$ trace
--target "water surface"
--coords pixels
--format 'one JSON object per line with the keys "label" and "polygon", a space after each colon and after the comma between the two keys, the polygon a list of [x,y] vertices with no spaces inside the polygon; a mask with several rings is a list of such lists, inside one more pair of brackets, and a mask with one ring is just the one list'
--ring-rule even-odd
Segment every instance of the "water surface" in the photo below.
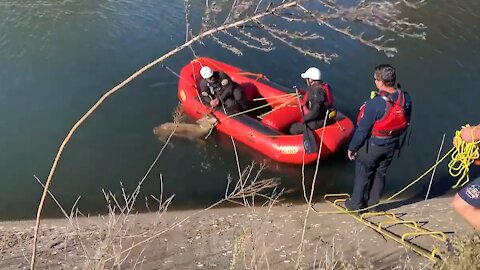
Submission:
{"label": "water surface", "polygon": [[[0,124],[1,132],[0,138],[0,219],[34,218],[41,190],[33,175],[43,180],[47,177],[54,155],[68,130],[100,96],[139,68],[182,43],[185,38],[184,10],[183,1],[126,0],[118,1],[83,0],[52,3],[48,1],[33,1],[22,3],[4,0],[0,5]],[[306,29],[324,35],[327,39],[308,43],[314,49],[340,54],[339,58],[328,64],[303,56],[279,43],[274,51],[266,53],[245,48],[241,57],[232,54],[210,41],[194,47],[197,54],[212,57],[248,70],[262,73],[284,85],[303,85],[299,74],[311,65],[322,69],[323,76],[333,87],[337,107],[354,119],[358,108],[372,89],[372,68],[379,63],[388,62],[396,66],[402,87],[411,93],[414,104],[412,121],[413,133],[410,143],[392,165],[387,178],[387,194],[392,194],[420,174],[434,162],[443,133],[447,134],[447,149],[454,130],[463,124],[480,122],[479,98],[480,24],[480,2],[466,0],[454,1],[439,0],[430,2],[417,10],[404,10],[406,16],[427,24],[427,40],[397,39],[395,46],[400,50],[394,59],[318,26],[305,25]],[[51,189],[65,207],[69,208],[80,195],[80,208],[86,212],[95,213],[105,208],[102,189],[120,192],[120,182],[130,191],[142,177],[163,145],[152,134],[152,127],[170,120],[172,112],[177,103],[176,77],[157,66],[135,80],[105,102],[100,108],[74,135],[59,164]],[[159,193],[161,173],[166,195],[176,194],[173,206],[181,209],[203,207],[223,197],[227,175],[235,175],[237,170],[230,139],[215,133],[204,144],[178,139],[165,152],[143,186],[139,206],[146,195]],[[323,192],[351,192],[355,164],[346,160],[345,152],[321,162],[317,189]],[[270,168],[264,175],[281,177],[283,188],[294,191],[285,197],[300,202],[299,167],[269,162]],[[444,167],[440,166],[434,184],[435,194],[443,194],[453,184]],[[188,49],[165,61],[172,69],[178,70],[193,57]],[[239,154],[242,167],[254,160],[261,161],[266,158],[240,145]],[[195,29],[203,3],[195,3],[191,9]],[[50,202],[46,210],[51,217],[60,213]],[[424,186],[417,186],[407,196],[422,194]],[[312,174],[314,168],[309,166],[306,174]]]}

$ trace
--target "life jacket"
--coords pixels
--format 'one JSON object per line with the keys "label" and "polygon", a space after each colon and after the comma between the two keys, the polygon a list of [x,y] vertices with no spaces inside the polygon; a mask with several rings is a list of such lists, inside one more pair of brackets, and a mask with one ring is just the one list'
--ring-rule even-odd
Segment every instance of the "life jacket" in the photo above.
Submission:
{"label": "life jacket", "polygon": [[334,107],[333,106],[334,101],[333,99],[333,95],[332,95],[330,86],[326,83],[322,82],[322,86],[325,91],[326,95],[327,102],[329,109]]}
{"label": "life jacket", "polygon": [[[316,87],[319,91],[323,91],[325,93],[327,110],[331,112],[335,111],[333,107],[333,96],[331,92],[330,86],[326,83],[322,82],[320,82],[320,88]],[[308,104],[309,91],[307,91],[303,97],[302,102],[302,108],[305,116],[309,111],[309,108],[311,104]],[[332,114],[333,115],[328,117],[332,119],[335,115],[336,114]]]}
{"label": "life jacket", "polygon": [[[376,121],[373,126],[371,132],[372,136],[383,138],[389,138],[401,135],[408,127],[409,121],[404,108],[405,104],[405,95],[403,91],[397,88],[398,98],[394,101],[391,99],[389,94],[385,92],[381,92],[378,94],[381,98],[385,100],[386,104],[385,112],[383,117]],[[357,120],[357,126],[364,115],[365,106],[365,102],[360,108]]]}

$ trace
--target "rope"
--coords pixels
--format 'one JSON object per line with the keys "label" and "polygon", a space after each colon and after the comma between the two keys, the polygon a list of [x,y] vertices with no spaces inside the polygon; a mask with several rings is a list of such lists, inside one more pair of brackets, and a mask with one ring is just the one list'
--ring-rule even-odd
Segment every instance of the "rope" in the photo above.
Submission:
{"label": "rope", "polygon": [[[231,72],[234,74],[243,75],[250,75],[256,77],[255,81],[256,80],[263,79],[269,81],[271,81],[265,75],[261,73],[257,73],[240,70],[240,71],[235,72]],[[223,69],[221,68],[215,63],[205,58],[201,57],[198,57],[194,59],[190,62],[196,62],[200,63],[201,66],[203,66],[203,64],[200,60],[205,61],[203,62],[208,62],[208,65],[218,70],[219,70]]]}
{"label": "rope", "polygon": [[[193,72],[192,72],[194,80],[193,86],[194,85],[196,90],[197,91],[195,91],[199,100],[201,100],[200,94],[198,90],[197,81],[195,72],[195,68],[193,62],[195,61],[192,61],[190,62],[191,66]],[[200,61],[200,65],[202,66],[202,64]]]}
{"label": "rope", "polygon": [[[312,181],[311,196],[313,196],[313,191],[316,178],[316,176],[318,169],[318,163],[322,152],[326,123],[328,119],[328,111],[327,111],[324,119],[324,123],[323,124],[321,137],[318,155],[317,158],[317,164],[315,173],[314,177],[314,181]],[[302,184],[304,199],[311,205],[312,198],[308,199],[306,193],[305,179],[304,172],[304,163],[302,166]]]}
{"label": "rope", "polygon": [[216,125],[215,123],[214,125],[212,125],[207,134],[204,138],[205,140],[211,135],[213,130]]}
{"label": "rope", "polygon": [[[268,81],[270,80],[264,74],[258,73],[249,72],[243,71],[240,71],[236,72],[232,72],[233,74],[242,75],[250,75],[256,77],[256,80],[263,79],[264,79]],[[217,64],[202,57],[198,57],[194,59],[190,62],[198,62],[203,68],[203,64],[200,60],[204,61],[209,63],[207,64],[217,70],[222,70],[222,68],[217,65]]]}
{"label": "rope", "polygon": [[[466,142],[462,139],[461,135],[461,131],[456,131],[454,139],[455,150],[451,156],[451,160],[448,164],[449,172],[453,177],[460,177],[457,182],[452,188],[456,188],[464,186],[470,180],[468,175],[469,167],[474,161],[480,157],[479,147],[478,145],[479,141]],[[471,138],[474,139],[474,132],[477,127],[473,127],[471,133]],[[469,125],[464,126],[469,128]]]}
{"label": "rope", "polygon": [[451,154],[455,149],[456,148],[451,148],[447,153],[425,172],[410,183],[402,189],[387,199],[386,201],[377,203],[377,204],[371,206],[356,210],[348,211],[338,211],[324,212],[320,212],[316,210],[313,210],[318,214],[348,214],[362,212],[378,206],[384,204],[389,201],[390,201],[395,198],[402,193],[415,184],[419,181],[429,173]]}
{"label": "rope", "polygon": [[229,115],[221,119],[220,120],[220,121],[240,115],[244,114],[270,106],[277,103],[280,103],[279,106],[283,105],[283,104],[291,102],[296,96],[292,96],[294,97],[288,97],[285,102],[281,103],[283,100],[279,100],[273,101],[270,103],[269,103],[259,106],[243,111]]}
{"label": "rope", "polygon": [[278,99],[287,97],[296,95],[296,93],[290,93],[286,94],[272,96],[259,98],[254,98],[253,101],[267,100],[270,99]]}
{"label": "rope", "polygon": [[[480,158],[480,153],[478,145],[477,145],[480,141],[466,142],[461,138],[461,131],[457,131],[454,140],[455,146],[451,149],[437,162],[424,173],[401,190],[387,199],[388,202],[418,182],[427,174],[433,170],[451,153],[451,160],[448,165],[449,173],[454,177],[460,177],[457,182],[452,188],[457,188],[463,186],[470,181],[468,173],[470,165]],[[229,115],[219,120],[220,121],[270,106],[270,104],[266,104],[247,110]],[[241,71],[234,74],[243,75],[250,75],[254,76],[258,79],[264,79],[269,80],[264,74]],[[385,203],[385,202],[353,211],[341,212],[342,213],[350,213],[364,211]],[[198,62],[202,65],[198,57],[191,62]],[[472,128],[472,139],[474,134],[476,127]],[[218,67],[218,66],[211,62],[210,65]],[[271,137],[277,137],[281,135],[268,136]],[[289,100],[282,104],[283,105],[291,100]],[[304,192],[304,196],[306,200],[306,195]],[[279,101],[275,101],[271,104],[278,102]],[[336,212],[328,212],[329,213],[338,213]],[[323,212],[322,214],[326,214],[327,212]],[[320,213],[314,209],[315,212]],[[467,128],[470,125],[466,125]],[[210,135],[211,130],[208,135]]]}
{"label": "rope", "polygon": [[[433,181],[435,175],[436,169],[434,169],[431,176],[428,188],[425,196],[425,200],[427,200],[430,192]],[[436,162],[438,162],[440,155],[442,151],[445,139],[445,132],[442,137],[442,139],[440,147],[437,155]]]}
{"label": "rope", "polygon": [[259,119],[263,119],[266,116],[280,109],[288,106],[293,107],[297,107],[296,105],[292,105],[287,102],[284,103],[273,109],[269,111],[258,116]]}
{"label": "rope", "polygon": [[264,79],[268,81],[270,80],[265,76],[266,75],[260,73],[256,73],[241,71],[242,72],[238,72],[234,74],[243,75],[250,75],[256,77],[256,79],[254,80],[258,81],[260,79]]}
{"label": "rope", "polygon": [[[304,197],[307,202],[309,206],[307,209],[304,221],[302,233],[301,242],[299,248],[299,252],[297,260],[297,264],[296,269],[298,268],[303,251],[304,238],[306,230],[307,224],[311,203],[313,198],[318,171],[319,167],[319,163],[323,147],[323,143],[325,131],[326,124],[328,119],[328,109],[325,115],[324,120],[321,137],[319,149],[317,153],[317,157],[315,170],[313,178],[312,185],[310,191],[310,195],[308,199],[307,198],[305,184],[305,172],[304,174],[305,164],[304,160],[305,156],[305,150],[303,154],[302,171],[302,182]],[[303,128],[308,128],[308,126],[305,122],[305,127]]]}
{"label": "rope", "polygon": [[[213,130],[216,126],[217,124],[226,119],[234,117],[240,115],[266,107],[271,105],[272,104],[281,102],[283,100],[276,100],[278,101],[274,101],[270,104],[267,104],[260,106],[254,108],[230,115],[227,116],[221,119],[219,119],[214,115],[212,111],[209,114],[213,115],[213,117],[217,118],[218,121],[213,125],[211,126],[210,130],[206,136],[205,137],[206,140],[211,134]],[[229,133],[230,136],[244,136],[248,136],[249,134],[244,135],[243,133],[240,135],[238,134],[236,135]],[[292,100],[288,100],[283,103],[282,103],[278,106],[282,106],[287,104]],[[271,137],[275,137],[286,136],[284,135],[274,135],[270,136],[266,135],[266,136]],[[227,114],[226,111],[225,114]],[[290,99],[292,98],[291,96]],[[223,103],[222,106],[223,108]],[[225,112],[225,107],[224,110]]]}
{"label": "rope", "polygon": [[[219,121],[234,117],[240,115],[244,114],[263,108],[267,107],[279,102],[284,101],[280,99],[275,101],[274,100],[271,104],[267,104],[263,105],[233,114],[228,116],[221,119],[219,119]],[[192,64],[192,70],[193,68],[193,62],[197,62],[198,63],[203,67],[203,63],[199,60],[201,59],[206,62],[209,62],[209,65],[219,70],[220,70],[219,66],[212,62],[213,61],[208,61],[208,60],[201,57],[198,57],[189,62]],[[257,79],[255,80],[261,79],[259,78],[264,79],[268,80],[268,79],[264,74],[241,71],[240,72],[236,72],[235,74],[244,75],[251,75],[257,77]],[[193,72],[193,73],[195,77],[195,72]],[[286,101],[284,102],[289,102],[290,100]],[[197,95],[199,95],[198,92],[197,90]],[[279,105],[283,105],[283,102],[282,104]],[[292,94],[287,94],[290,95]]]}
{"label": "rope", "polygon": [[[351,211],[342,211],[320,212],[311,206],[313,211],[314,211],[318,214],[346,214],[362,212],[386,203],[387,202],[392,200],[418,182],[433,170],[448,157],[451,156],[452,160],[448,164],[450,174],[454,177],[462,176],[452,188],[460,187],[469,182],[469,177],[468,175],[469,167],[476,159],[480,158],[480,152],[478,144],[480,140],[469,142],[465,142],[461,137],[461,130],[458,130],[454,138],[454,146],[426,171],[406,186],[388,198],[384,202],[380,202],[374,205],[360,209]],[[471,132],[473,138],[476,127],[474,127]],[[465,177],[466,179],[462,182]],[[468,127],[469,125],[464,126]]]}
{"label": "rope", "polygon": [[[274,135],[270,135],[262,134],[262,137],[275,138],[287,136],[302,136],[301,134],[295,135],[288,135],[284,134]],[[230,133],[228,134],[235,137],[244,136],[251,136],[251,134],[247,132],[241,132],[237,133]],[[336,122],[338,124],[337,126],[340,131],[344,132],[346,130],[341,125]],[[326,128],[333,128],[334,124],[326,126]]]}

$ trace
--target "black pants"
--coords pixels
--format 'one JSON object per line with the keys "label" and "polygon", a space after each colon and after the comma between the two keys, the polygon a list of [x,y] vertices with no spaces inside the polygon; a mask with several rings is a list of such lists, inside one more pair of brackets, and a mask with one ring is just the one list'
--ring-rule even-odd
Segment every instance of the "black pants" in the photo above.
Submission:
{"label": "black pants", "polygon": [[242,87],[238,86],[237,87],[233,89],[233,95],[226,99],[223,104],[227,113],[228,114],[232,114],[240,112],[248,109],[248,103],[243,93]]}
{"label": "black pants", "polygon": [[348,206],[353,209],[358,209],[377,204],[380,200],[384,192],[385,178],[389,165],[390,165],[397,147],[397,142],[382,146],[375,145],[367,141],[357,152],[355,174],[354,187],[351,198]]}
{"label": "black pants", "polygon": [[[305,125],[306,124],[297,122],[298,123],[293,123],[290,127],[289,133],[294,135],[297,134],[301,134],[304,132],[305,128]],[[317,129],[323,126],[324,125],[324,121],[323,119],[321,120],[313,121],[309,121],[307,124],[310,129],[313,130]]]}
{"label": "black pants", "polygon": [[243,94],[243,89],[239,86],[238,86],[233,89],[233,98],[238,107],[243,111],[249,109],[249,105],[244,93]]}
{"label": "black pants", "polygon": [[237,113],[242,111],[242,107],[234,99],[230,98],[231,99],[226,99],[224,103],[225,110],[227,113],[228,114],[232,114]]}

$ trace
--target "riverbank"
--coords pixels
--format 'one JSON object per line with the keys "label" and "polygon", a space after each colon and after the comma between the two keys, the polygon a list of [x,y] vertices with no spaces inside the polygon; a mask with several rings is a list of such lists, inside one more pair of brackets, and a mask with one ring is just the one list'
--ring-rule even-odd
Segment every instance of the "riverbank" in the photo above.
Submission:
{"label": "riverbank", "polygon": [[[136,267],[144,269],[242,269],[255,264],[261,269],[293,269],[296,264],[303,229],[306,205],[279,204],[270,208],[261,207],[216,208],[198,214],[198,210],[178,211],[122,216],[81,217],[72,219],[74,228],[66,219],[44,220],[41,226],[37,267],[41,269],[80,269],[117,263],[128,269]],[[387,239],[350,216],[342,214],[322,215],[310,212],[305,233],[302,263],[307,270],[319,265],[329,267],[336,263],[350,264],[355,269],[370,265],[371,269],[390,269],[398,265],[410,265],[415,269],[428,269],[432,262],[395,242]],[[391,209],[405,220],[416,220],[428,230],[445,232],[449,238],[459,232],[471,231],[470,227],[454,213],[450,205],[451,198],[438,198]],[[0,222],[0,269],[20,269],[29,267],[34,221]],[[336,211],[328,203],[317,203],[314,208],[319,211]],[[429,237],[419,237],[415,242],[428,248],[433,247]],[[149,238],[154,238],[147,243],[131,248],[134,244]],[[442,245],[437,240],[436,245]]]}

